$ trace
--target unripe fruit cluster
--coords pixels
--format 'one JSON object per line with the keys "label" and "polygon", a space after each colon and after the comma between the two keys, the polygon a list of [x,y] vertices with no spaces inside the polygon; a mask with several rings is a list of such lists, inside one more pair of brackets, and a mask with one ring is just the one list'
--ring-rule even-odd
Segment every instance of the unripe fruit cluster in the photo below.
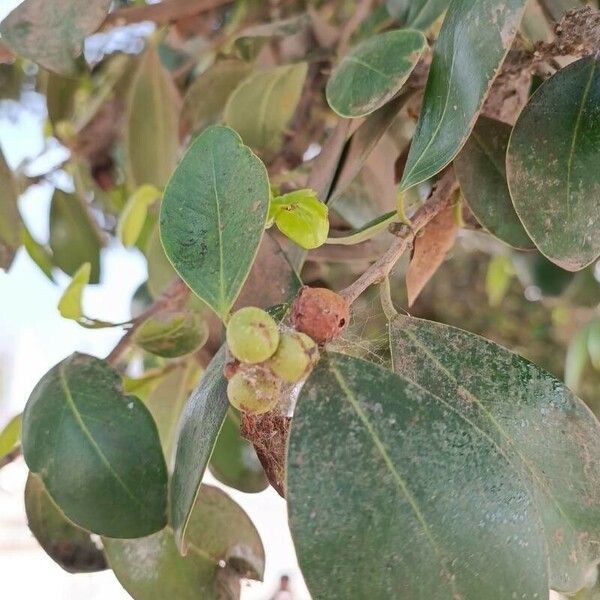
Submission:
{"label": "unripe fruit cluster", "polygon": [[229,351],[236,361],[225,366],[225,375],[229,380],[227,391],[230,402],[238,409],[253,414],[259,414],[270,411],[278,404],[284,384],[294,384],[305,378],[310,372],[318,357],[318,348],[314,341],[306,334],[292,330],[280,330],[272,317],[264,311],[255,307],[247,307],[239,310],[230,318],[226,335]]}

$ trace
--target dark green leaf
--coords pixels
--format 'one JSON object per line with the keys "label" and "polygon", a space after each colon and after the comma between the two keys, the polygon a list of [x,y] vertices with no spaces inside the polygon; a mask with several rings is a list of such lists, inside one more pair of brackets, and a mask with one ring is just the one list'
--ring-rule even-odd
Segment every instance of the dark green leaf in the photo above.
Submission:
{"label": "dark green leaf", "polygon": [[211,472],[218,480],[227,485],[247,493],[254,493],[262,491],[268,487],[268,481],[252,444],[240,436],[240,418],[233,408],[230,408],[214,447],[209,466]]}
{"label": "dark green leaf", "polygon": [[134,342],[148,352],[162,357],[173,358],[189,354],[203,345],[208,337],[208,329],[202,315],[194,312],[184,311],[170,313],[164,313],[150,317],[139,326],[134,335]]}
{"label": "dark green leaf", "polygon": [[83,9],[80,0],[26,0],[16,7],[0,25],[0,32],[3,40],[17,53],[53,71],[67,75],[73,75],[75,71],[75,60],[82,52],[84,38],[98,28],[107,14],[111,0],[89,0]]}
{"label": "dark green leaf", "polygon": [[[203,485],[196,501],[189,527],[189,545],[187,555],[183,558],[179,553],[170,527],[149,537],[135,540],[104,539],[105,547],[110,565],[124,588],[137,600],[220,600],[240,598],[240,578],[262,579],[265,561],[263,548],[259,535],[251,521],[241,508],[222,491],[216,488]],[[222,595],[220,587],[223,583],[223,577],[227,579],[233,595]]]}
{"label": "dark green leaf", "polygon": [[174,470],[171,481],[170,498],[171,522],[178,548],[182,551],[186,546],[185,538],[191,515],[200,487],[204,472],[220,430],[225,419],[229,403],[226,390],[227,381],[222,373],[226,357],[226,349],[224,345],[211,361],[203,374],[199,384],[186,404],[180,421]]}
{"label": "dark green leaf", "polygon": [[240,137],[228,127],[214,126],[205,131],[194,141],[174,173],[165,192],[161,208],[160,233],[166,255],[182,278],[200,298],[210,305],[221,318],[225,319],[249,272],[259,247],[267,217],[270,193],[267,174],[264,165],[241,141]]}
{"label": "dark green leaf", "polygon": [[[550,585],[553,589],[574,592],[584,585],[587,574],[598,559],[598,543],[600,539],[600,463],[593,458],[600,455],[600,425],[588,408],[555,378],[524,359],[482,338],[442,324],[399,316],[391,324],[391,345],[394,368],[403,377],[427,390],[436,397],[438,404],[460,416],[466,428],[480,431],[512,464],[516,476],[521,472],[534,497],[548,544]],[[497,568],[493,554],[496,548],[490,548],[489,562]]]}
{"label": "dark green leaf", "polygon": [[418,29],[424,30],[430,27],[446,9],[450,3],[450,0],[386,0],[386,6],[390,14],[406,27],[412,27]]}
{"label": "dark green leaf", "polygon": [[149,534],[163,527],[166,521],[167,475],[156,427],[149,412],[137,398],[122,394],[119,374],[103,361],[86,355],[74,354],[54,367],[39,381],[31,395],[24,411],[22,441],[24,456],[30,470],[40,475],[50,495],[67,517],[78,525],[99,534],[117,537],[137,537]]}
{"label": "dark green leaf", "polygon": [[13,261],[15,254],[21,243],[21,221],[17,205],[18,196],[16,182],[0,148],[0,269],[8,269]]}
{"label": "dark green leaf", "polygon": [[293,420],[288,457],[288,496],[291,528],[300,564],[312,597],[345,600],[380,598],[443,600],[459,598],[466,600],[506,600],[513,597],[544,599],[548,594],[546,549],[534,503],[522,479],[494,440],[433,394],[372,363],[339,354],[322,359],[301,392]]}
{"label": "dark green leaf", "polygon": [[91,268],[90,283],[98,283],[100,275],[100,255],[101,239],[97,227],[90,214],[88,208],[79,196],[66,193],[56,188],[52,198],[50,213],[50,237],[49,244],[52,250],[54,263],[67,274],[73,276],[83,263],[90,262]]}
{"label": "dark green leaf", "polygon": [[515,248],[529,249],[534,247],[515,211],[507,184],[505,164],[507,147],[512,128],[507,124],[484,117],[480,117],[467,142],[454,161],[454,168],[465,199],[475,217],[484,228],[504,242]]}
{"label": "dark green leaf", "polygon": [[344,117],[352,118],[364,116],[373,112],[393,98],[405,83],[427,45],[427,40],[421,32],[408,30],[393,30],[371,37],[351,50],[334,70],[327,84],[326,91],[328,103],[335,112]]}
{"label": "dark green leaf", "polygon": [[40,477],[31,473],[28,477],[25,492],[25,507],[29,528],[41,546],[50,557],[64,569],[71,573],[86,573],[100,571],[107,568],[106,560],[102,551],[90,538],[90,533],[78,527],[68,520],[49,496]]}
{"label": "dark green leaf", "polygon": [[599,60],[588,56],[561,70],[539,87],[519,117],[512,134],[507,157],[507,171],[510,190],[515,208],[529,235],[543,254],[563,268],[572,271],[580,270],[600,256],[600,213],[597,201],[600,190],[600,78]]}
{"label": "dark green leaf", "polygon": [[432,177],[452,161],[469,136],[494,78],[512,44],[524,10],[525,0],[454,0],[449,7],[435,48],[421,112],[401,183],[401,189],[405,190]]}

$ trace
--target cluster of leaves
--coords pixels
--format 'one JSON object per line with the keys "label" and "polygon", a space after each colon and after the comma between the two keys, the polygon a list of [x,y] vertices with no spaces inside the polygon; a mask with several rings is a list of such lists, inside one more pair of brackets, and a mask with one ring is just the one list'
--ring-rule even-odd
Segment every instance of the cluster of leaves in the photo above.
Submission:
{"label": "cluster of leaves", "polygon": [[[264,490],[270,481],[289,501],[290,527],[305,580],[315,598],[453,598],[497,600],[547,597],[550,588],[587,597],[600,553],[600,424],[586,406],[552,374],[490,341],[451,326],[397,314],[389,275],[408,245],[413,251],[404,277],[408,305],[416,304],[461,235],[492,250],[485,286],[492,306],[502,304],[514,273],[542,295],[557,296],[600,257],[597,201],[600,183],[600,67],[585,44],[554,43],[551,27],[577,0],[423,0],[279,2],[166,0],[157,4],[115,7],[108,0],[90,0],[84,15],[75,0],[25,0],[0,25],[1,78],[39,89],[48,103],[47,133],[70,151],[62,170],[73,182],[69,190],[56,187],[51,201],[48,243],[35,240],[18,214],[18,195],[39,180],[23,164],[11,170],[0,155],[0,266],[8,270],[21,245],[49,279],[59,269],[73,277],[57,308],[84,327],[129,327],[106,361],[77,353],[58,364],[38,382],[23,413],[0,434],[0,456],[12,456],[20,443],[30,474],[24,499],[31,530],[47,553],[70,572],[111,569],[134,598],[239,598],[241,577],[262,578],[265,556],[258,533],[243,511],[225,493],[201,483],[207,467],[223,483],[250,493]],[[268,416],[265,440],[292,431],[271,455],[261,439],[243,440],[239,431],[251,416],[234,411],[227,400],[227,348],[220,343],[224,325],[239,306],[278,306],[281,319],[303,282],[339,287],[357,277],[341,294],[352,304],[372,284],[379,284],[387,350],[375,355],[362,344],[327,343],[316,369]],[[82,299],[86,286],[101,280],[101,247],[114,243],[137,247],[148,261],[148,280],[133,297],[131,322],[107,323],[84,313]],[[598,321],[592,321],[575,340],[566,381],[574,386],[587,359],[598,365]],[[152,20],[158,27],[135,53],[111,52],[108,38],[129,22]],[[578,36],[568,25],[586,21],[585,36],[600,35],[598,12],[583,8],[568,14],[554,34]],[[136,379],[126,376],[129,361],[141,355],[145,371]],[[102,47],[93,65],[81,53],[93,43]],[[273,477],[272,463],[283,464],[284,481]]]}

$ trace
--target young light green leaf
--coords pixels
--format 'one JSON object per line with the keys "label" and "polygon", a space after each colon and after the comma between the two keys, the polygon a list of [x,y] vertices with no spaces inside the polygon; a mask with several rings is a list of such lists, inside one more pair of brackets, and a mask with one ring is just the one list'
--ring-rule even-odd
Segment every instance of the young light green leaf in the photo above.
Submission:
{"label": "young light green leaf", "polygon": [[600,176],[598,168],[600,154],[600,60],[593,57],[587,57],[573,63],[558,72],[539,87],[519,117],[511,136],[507,157],[507,173],[510,190],[516,211],[531,238],[542,253],[553,262],[570,271],[581,270],[600,256],[600,212],[597,205],[597,198],[600,191]]}
{"label": "young light green leaf", "polygon": [[100,276],[100,249],[102,241],[96,224],[93,220],[85,203],[79,196],[66,193],[56,188],[52,198],[50,212],[50,235],[49,244],[52,251],[54,264],[71,276],[86,262],[91,264],[90,283],[98,283]]}
{"label": "young light green leaf", "polygon": [[117,233],[123,245],[127,247],[132,246],[136,243],[141,233],[148,214],[148,208],[156,201],[161,198],[161,192],[154,185],[144,184],[135,190],[135,191],[128,199],[119,218],[117,229]]}
{"label": "young light green leaf", "polygon": [[104,361],[83,354],[74,354],[54,367],[38,382],[28,401],[23,414],[22,444],[24,457],[31,471],[40,475],[49,494],[66,516],[79,526],[102,535],[125,538],[145,536],[158,530],[166,524],[167,473],[156,427],[148,410],[136,397],[124,395],[120,389],[120,375]]}
{"label": "young light green leaf", "polygon": [[522,225],[515,211],[507,184],[505,163],[508,144],[512,128],[508,125],[482,116],[478,120],[467,142],[454,161],[454,170],[461,187],[465,199],[474,216],[484,228],[499,239],[513,247],[521,249],[532,249],[534,245]]}
{"label": "young light green leaf", "polygon": [[83,317],[82,304],[82,296],[84,288],[89,283],[91,268],[90,263],[84,263],[77,271],[74,275],[71,281],[63,293],[58,304],[58,309],[62,317],[68,319],[77,320]]}
{"label": "young light green leaf", "polygon": [[421,32],[409,30],[393,30],[371,37],[354,48],[344,57],[334,70],[327,84],[326,91],[327,100],[331,108],[342,117],[353,118],[365,116],[373,112],[385,104],[396,95],[408,78],[427,45],[427,40]]}
{"label": "young light green leaf", "polygon": [[[600,464],[590,457],[600,455],[600,424],[588,408],[554,377],[526,360],[487,340],[446,325],[397,315],[390,325],[390,341],[394,370],[401,376],[432,394],[441,410],[448,411],[461,417],[463,431],[478,431],[494,444],[495,449],[511,463],[515,478],[521,477],[538,508],[531,517],[533,521],[541,519],[549,568],[549,587],[566,592],[574,592],[581,588],[598,559],[597,549],[600,538]],[[498,547],[491,544],[488,558],[498,571],[493,551]],[[490,575],[491,569],[482,571]]]}
{"label": "young light green leaf", "polygon": [[[259,535],[251,521],[241,508],[222,491],[203,484],[194,507],[189,528],[189,550],[184,558],[179,554],[175,542],[172,529],[168,527],[152,536],[134,540],[104,539],[105,550],[111,567],[122,585],[137,600],[164,600],[168,598],[175,600],[219,600],[240,598],[240,578],[262,579],[265,561],[264,550]],[[222,593],[222,586],[226,586],[230,593]]]}
{"label": "young light green leaf", "polygon": [[490,261],[487,268],[485,285],[487,298],[490,306],[495,307],[500,306],[510,287],[511,281],[515,273],[510,258],[505,255],[494,255]]}
{"label": "young light green leaf", "polygon": [[134,333],[133,342],[148,352],[166,358],[173,358],[189,354],[203,345],[208,337],[208,328],[202,315],[196,312],[183,311],[164,313],[149,317]]}
{"label": "young light green leaf", "polygon": [[587,343],[589,356],[592,364],[596,370],[600,370],[600,319],[594,319],[588,326],[588,334]]}
{"label": "young light green leaf", "polygon": [[196,78],[189,87],[183,100],[182,119],[194,132],[199,132],[207,126],[217,122],[229,97],[242,80],[246,78],[252,71],[252,65],[240,60],[227,59],[218,62]]}
{"label": "young light green leaf", "polygon": [[385,4],[390,14],[400,22],[404,26],[422,30],[428,29],[442,14],[450,4],[450,0],[386,0]]}
{"label": "young light green leaf", "polygon": [[50,249],[35,240],[25,225],[22,225],[21,234],[24,247],[30,257],[46,276],[50,281],[54,282],[52,255]]}
{"label": "young light green leaf", "polygon": [[133,187],[149,184],[161,189],[165,186],[178,160],[180,151],[178,126],[181,101],[176,87],[169,72],[162,65],[157,49],[152,45],[142,56],[132,82],[127,104],[125,134],[126,163],[129,182]]}
{"label": "young light green leaf", "polygon": [[588,349],[588,338],[589,330],[587,326],[577,332],[570,341],[566,352],[565,361],[564,377],[566,385],[575,392],[578,391],[583,373],[589,364],[590,360]]}
{"label": "young light green leaf", "polygon": [[225,108],[224,117],[225,123],[237,131],[248,146],[266,155],[273,155],[280,149],[283,139],[283,135],[296,110],[307,73],[307,64],[302,62],[296,64],[279,66],[266,71],[254,73],[241,82],[229,98]]}
{"label": "young light green leaf", "polygon": [[400,186],[403,191],[434,176],[453,160],[469,136],[489,90],[490,86],[508,51],[516,34],[525,4],[525,0],[454,0],[450,5],[436,44],[419,120]]}
{"label": "young light green leaf", "polygon": [[29,473],[25,489],[25,509],[29,528],[42,548],[57,564],[70,573],[87,573],[101,571],[107,568],[106,560],[102,551],[90,538],[90,533],[78,527],[68,520],[52,500],[45,488],[41,478],[33,473]]}
{"label": "young light green leaf", "polygon": [[196,294],[210,306],[222,319],[226,318],[246,279],[258,250],[266,222],[270,195],[268,177],[264,165],[242,142],[239,136],[228,127],[212,126],[194,140],[172,177],[165,191],[160,213],[160,233],[165,252],[177,272]]}
{"label": "young light green leaf", "polygon": [[548,593],[546,548],[534,502],[522,478],[490,437],[476,427],[430,392],[377,365],[352,357],[331,353],[323,357],[303,387],[295,410],[289,443],[287,492],[290,526],[302,572],[313,597],[334,600],[363,600],[367,598],[426,598],[430,600],[446,600],[450,598],[502,600],[516,596],[544,598]]}
{"label": "young light green leaf", "polygon": [[198,385],[185,406],[180,420],[176,451],[175,464],[170,487],[170,522],[173,527],[176,545],[182,554],[187,547],[186,535],[193,509],[197,499],[202,479],[215,443],[226,416],[229,403],[227,395],[227,381],[223,374],[226,357],[226,347],[223,346],[208,365]]}
{"label": "young light green leaf", "polygon": [[313,190],[307,189],[298,190],[276,197],[271,200],[269,211],[269,221],[273,221],[279,230],[289,238],[305,249],[314,249],[325,243],[329,232],[328,209],[326,205],[320,201]]}
{"label": "young light green leaf", "polygon": [[66,75],[73,75],[77,69],[75,59],[82,53],[84,38],[98,28],[106,16],[112,0],[91,0],[86,3],[84,11],[79,0],[25,0],[14,9],[0,24],[0,33],[4,42],[20,55],[39,64],[52,71]]}
{"label": "young light green leaf", "polygon": [[21,243],[21,220],[17,205],[18,196],[16,182],[0,148],[0,269],[8,269],[13,261],[15,254]]}
{"label": "young light green leaf", "polygon": [[211,473],[221,482],[231,487],[247,493],[254,493],[262,491],[267,488],[269,484],[264,471],[254,449],[253,445],[240,435],[240,416],[230,407],[211,456],[209,466]]}
{"label": "young light green leaf", "polygon": [[12,418],[0,432],[0,459],[6,456],[18,446],[21,438],[21,431],[22,415],[18,414]]}

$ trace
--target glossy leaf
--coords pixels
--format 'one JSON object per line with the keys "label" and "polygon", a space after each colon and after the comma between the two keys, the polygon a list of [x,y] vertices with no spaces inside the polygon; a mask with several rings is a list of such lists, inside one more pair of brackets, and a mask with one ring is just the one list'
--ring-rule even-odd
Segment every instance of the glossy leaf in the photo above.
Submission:
{"label": "glossy leaf", "polygon": [[226,357],[226,349],[224,345],[208,365],[197,387],[184,407],[179,426],[175,464],[170,487],[170,505],[171,515],[170,522],[173,526],[176,543],[181,552],[187,547],[185,539],[191,516],[200,488],[202,478],[218,435],[226,416],[229,403],[226,390],[227,382],[223,374]]}
{"label": "glossy leaf", "polygon": [[77,271],[74,275],[71,281],[63,293],[58,304],[58,310],[63,318],[76,320],[83,317],[82,302],[82,295],[85,287],[89,282],[91,268],[90,263],[84,263]]}
{"label": "glossy leaf", "polygon": [[[440,406],[460,416],[464,428],[481,431],[511,463],[516,477],[521,474],[532,493],[542,522],[549,556],[550,588],[573,593],[584,585],[589,571],[598,559],[597,541],[600,537],[600,463],[590,458],[600,453],[600,425],[589,409],[555,378],[535,365],[489,341],[455,328],[427,321],[399,316],[390,325],[391,346],[394,369],[403,377],[429,391]],[[496,548],[491,547],[490,564],[497,566],[493,554]]]}
{"label": "glossy leaf", "polygon": [[21,437],[22,415],[18,414],[9,421],[0,432],[0,459],[6,456],[15,449],[19,445]]}
{"label": "glossy leaf", "polygon": [[161,192],[155,186],[146,184],[136,189],[127,201],[119,218],[117,229],[117,233],[124,246],[133,246],[137,241],[141,233],[147,218],[149,207],[161,198]]}
{"label": "glossy leaf", "polygon": [[0,148],[0,269],[8,269],[13,261],[15,254],[21,243],[21,221],[17,205],[18,196],[16,183],[14,180],[13,175]]}
{"label": "glossy leaf", "polygon": [[212,474],[221,482],[231,487],[247,493],[254,493],[262,491],[268,487],[268,481],[252,444],[240,436],[240,416],[230,407],[217,440],[210,461],[209,467]]}
{"label": "glossy leaf", "polygon": [[96,226],[83,200],[76,196],[56,189],[52,198],[50,213],[50,236],[49,245],[52,250],[54,263],[67,274],[72,276],[87,261],[91,266],[90,283],[98,283],[100,275],[100,255],[101,239]]}
{"label": "glossy leaf", "polygon": [[[222,600],[226,598],[240,598],[240,577],[262,579],[265,559],[263,547],[259,535],[251,521],[241,508],[222,491],[203,484],[194,507],[189,529],[189,549],[185,558],[179,554],[170,527],[148,537],[135,540],[104,539],[105,549],[110,565],[123,587],[137,600],[162,600],[169,598],[180,600]],[[220,590],[224,577],[232,591],[232,595],[223,595]]]}
{"label": "glossy leaf", "polygon": [[396,95],[408,78],[427,45],[427,40],[421,32],[409,30],[393,30],[371,37],[354,48],[344,57],[334,70],[327,84],[326,91],[327,100],[331,108],[342,117],[354,118],[368,115],[384,105]]}
{"label": "glossy leaf", "polygon": [[161,207],[160,226],[161,239],[167,256],[180,276],[200,298],[213,308],[216,313],[224,319],[235,301],[254,261],[263,233],[266,221],[270,194],[267,174],[264,165],[241,141],[238,135],[227,127],[213,126],[197,137],[175,171],[165,192]]}
{"label": "glossy leaf", "polygon": [[31,473],[28,477],[25,489],[25,509],[29,528],[40,545],[51,558],[64,569],[71,573],[87,573],[99,571],[106,569],[107,565],[103,552],[91,538],[90,533],[78,527],[68,520],[56,505],[48,494],[40,477]]}
{"label": "glossy leaf", "polygon": [[229,98],[225,108],[224,117],[225,123],[237,131],[247,145],[260,152],[271,155],[277,152],[281,147],[284,132],[293,117],[300,98],[307,71],[307,64],[302,62],[296,64],[279,66],[266,71],[254,73],[241,82]]}
{"label": "glossy leaf", "polygon": [[462,150],[454,161],[454,169],[464,197],[477,221],[489,232],[510,246],[521,249],[529,249],[534,247],[515,211],[506,179],[506,170],[505,165],[507,148],[512,128],[508,125],[482,116],[478,120],[476,125]]}
{"label": "glossy leaf", "polygon": [[273,220],[278,229],[287,237],[305,249],[314,249],[325,243],[329,232],[328,207],[321,202],[314,191],[309,189],[303,189],[294,191],[272,199],[269,210],[269,221]]}
{"label": "glossy leaf", "polygon": [[134,335],[134,342],[143,349],[153,354],[167,358],[173,358],[189,354],[203,345],[208,337],[208,330],[202,315],[194,312],[181,311],[172,313],[164,313],[150,317],[139,326]]}
{"label": "glossy leaf", "polygon": [[600,215],[597,204],[597,198],[600,191],[600,175],[597,167],[600,160],[600,60],[588,56],[564,68],[540,86],[520,115],[511,137],[507,158],[508,181],[515,208],[528,233],[540,251],[553,262],[570,271],[580,270],[600,256]]}
{"label": "glossy leaf", "polygon": [[525,0],[455,0],[450,5],[434,49],[434,53],[419,119],[401,182],[401,189],[405,190],[432,177],[452,161],[468,138],[495,76],[512,44],[525,6]]}
{"label": "glossy leaf", "polygon": [[193,131],[197,132],[219,120],[225,105],[230,95],[242,80],[246,78],[252,71],[252,66],[242,60],[229,60],[219,61],[195,79],[189,87],[184,98],[182,117],[185,122]]}
{"label": "glossy leaf", "polygon": [[105,18],[111,3],[111,0],[91,0],[87,2],[83,11],[79,0],[26,0],[16,7],[0,25],[0,33],[3,39],[16,53],[53,71],[67,75],[73,75],[76,70],[75,58],[81,54],[85,37],[96,30]]}
{"label": "glossy leaf", "polygon": [[349,356],[330,354],[319,362],[300,394],[293,420],[289,444],[287,493],[290,515],[290,526],[302,572],[313,597],[346,600],[380,598],[447,600],[453,597],[468,600],[505,600],[512,597],[543,598],[548,595],[545,544],[532,496],[495,441],[430,392],[377,365]]}
{"label": "glossy leaf", "polygon": [[385,4],[390,14],[405,26],[423,30],[429,28],[442,14],[450,4],[450,0],[386,0]]}
{"label": "glossy leaf", "polygon": [[161,63],[157,48],[149,47],[140,60],[137,70],[134,75],[128,98],[125,131],[125,141],[128,177],[133,187],[149,184],[162,189],[166,184],[177,163],[180,151],[178,126],[181,101],[176,87],[171,76]]}
{"label": "glossy leaf", "polygon": [[166,521],[167,477],[158,434],[150,413],[136,397],[122,395],[119,374],[103,361],[86,355],[74,354],[54,367],[38,382],[28,401],[23,414],[22,444],[24,456],[30,470],[40,475],[51,497],[70,520],[84,528],[99,534],[117,537],[137,537],[149,534],[163,527]]}

